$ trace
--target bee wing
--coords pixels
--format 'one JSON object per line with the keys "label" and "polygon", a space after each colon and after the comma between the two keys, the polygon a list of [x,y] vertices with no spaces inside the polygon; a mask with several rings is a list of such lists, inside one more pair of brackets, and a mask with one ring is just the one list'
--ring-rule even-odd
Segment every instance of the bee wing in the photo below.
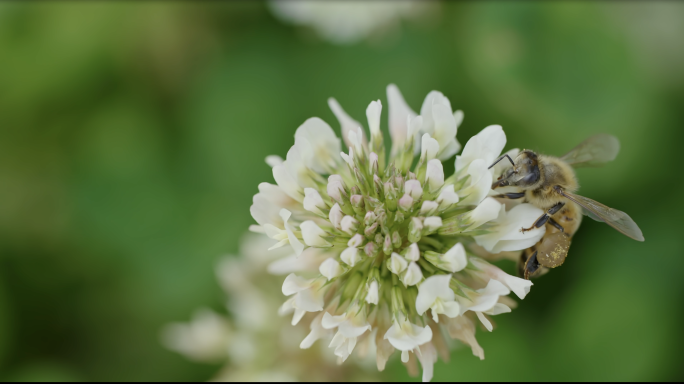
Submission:
{"label": "bee wing", "polygon": [[565,197],[579,205],[587,211],[589,216],[598,221],[603,221],[625,235],[638,241],[644,241],[643,235],[637,224],[631,219],[629,215],[621,211],[611,208],[591,199],[562,190],[561,194]]}
{"label": "bee wing", "polygon": [[575,167],[584,167],[599,166],[615,159],[619,151],[620,147],[618,139],[612,135],[604,134],[598,134],[587,139],[562,157],[560,159]]}

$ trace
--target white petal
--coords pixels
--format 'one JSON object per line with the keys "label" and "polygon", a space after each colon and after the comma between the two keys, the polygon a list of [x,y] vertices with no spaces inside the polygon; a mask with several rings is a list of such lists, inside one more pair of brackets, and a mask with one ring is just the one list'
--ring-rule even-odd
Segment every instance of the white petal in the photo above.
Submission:
{"label": "white petal", "polygon": [[374,280],[370,283],[367,294],[365,299],[366,303],[371,304],[377,305],[378,304],[379,296],[379,287],[377,281]]}
{"label": "white petal", "polygon": [[392,253],[389,265],[388,266],[390,271],[395,274],[398,275],[402,272],[408,267],[408,263],[405,258],[396,253]]}
{"label": "white petal", "polygon": [[465,196],[461,202],[462,205],[475,205],[480,203],[488,194],[491,189],[493,179],[491,172],[486,168],[488,167],[484,160],[480,159],[472,161],[468,168],[468,172],[471,181],[470,186],[459,192],[460,195]]}
{"label": "white petal", "polygon": [[301,343],[300,346],[301,349],[307,349],[311,347],[313,343],[326,334],[325,329],[321,325],[322,316],[320,315],[314,319],[310,325],[311,331]]}
{"label": "white petal", "polygon": [[424,161],[428,161],[434,159],[439,151],[440,150],[440,146],[437,140],[431,137],[429,133],[425,133],[422,137],[421,146],[421,159],[424,159]]}
{"label": "white petal", "polygon": [[335,228],[340,229],[340,225],[344,215],[339,205],[339,204],[336,203],[331,209],[329,215],[329,219],[332,224]]}
{"label": "white petal", "polygon": [[438,298],[442,298],[445,300],[454,300],[454,293],[449,286],[449,283],[451,279],[451,275],[433,275],[422,282],[418,288],[419,292],[416,299],[416,310],[419,315],[423,315],[435,302]]}
{"label": "white petal", "polygon": [[491,315],[498,315],[504,313],[509,313],[511,312],[511,308],[501,303],[497,303],[489,310],[485,312],[486,314]]}
{"label": "white petal", "polygon": [[415,262],[411,262],[408,266],[405,274],[402,280],[406,286],[412,286],[418,284],[423,278],[422,270]]}
{"label": "white petal", "polygon": [[478,318],[481,322],[486,328],[487,330],[491,332],[493,330],[493,326],[489,320],[485,317],[483,313],[478,311],[479,312],[476,312]]}
{"label": "white petal", "polygon": [[[328,104],[330,108],[335,115],[341,125],[341,129],[342,137],[345,141],[346,146],[351,148],[351,143],[348,142],[348,132],[357,128],[361,126],[361,124],[353,119],[344,111],[340,105],[334,98],[328,99]],[[364,143],[366,138],[363,138]]]}
{"label": "white petal", "polygon": [[291,326],[292,324],[294,326],[298,324],[306,313],[308,311],[302,310],[304,309],[295,308],[293,317],[291,322]]}
{"label": "white petal", "polygon": [[382,106],[381,101],[377,100],[370,103],[367,108],[366,113],[371,134],[371,137],[376,137],[377,135],[381,135],[380,128],[380,121]]}
{"label": "white petal", "polygon": [[410,323],[404,320],[401,324],[395,321],[385,334],[384,339],[387,339],[393,347],[401,351],[410,351],[423,344],[429,342],[432,338],[432,331],[429,326],[421,327]]}
{"label": "white petal", "polygon": [[359,252],[357,248],[351,247],[345,249],[342,253],[340,257],[343,262],[352,267],[354,267],[360,260],[361,262],[361,257]]}
{"label": "white petal", "polygon": [[406,253],[405,258],[410,261],[418,261],[420,258],[420,251],[417,244],[416,243],[412,243],[408,248]]}
{"label": "white petal", "polygon": [[444,183],[444,174],[443,167],[441,161],[437,159],[434,159],[429,161],[427,165],[426,178],[425,184],[429,186],[430,193],[439,189]]}
{"label": "white petal", "polygon": [[509,275],[504,272],[503,283],[521,299],[524,299],[526,295],[530,292],[531,287],[533,284],[531,281]]}
{"label": "white petal", "polygon": [[275,155],[270,155],[266,157],[265,161],[269,166],[274,167],[283,163],[284,159],[283,161],[282,157]]}
{"label": "white petal", "polygon": [[456,123],[457,127],[460,126],[464,118],[464,114],[463,111],[459,110],[458,110],[454,112],[454,119]]}
{"label": "white petal", "polygon": [[305,155],[306,165],[311,169],[319,173],[323,173],[335,166],[337,155],[341,149],[340,142],[332,129],[329,125],[319,118],[314,117],[307,120],[299,127],[295,133],[295,142],[300,139],[306,139],[311,146],[311,152]]}
{"label": "white petal", "polygon": [[[476,242],[490,252],[494,253],[524,249],[528,248],[537,243],[543,236],[545,232],[545,226],[522,233],[521,228],[531,226],[544,211],[530,204],[524,203],[516,206],[507,212],[502,209],[496,220],[494,220],[490,233],[483,235],[475,236]],[[492,198],[487,198],[486,201]]]}
{"label": "white petal", "polygon": [[355,247],[357,248],[363,245],[364,241],[364,239],[362,235],[357,233],[357,234],[352,237],[347,243],[348,247]]}
{"label": "white petal", "polygon": [[451,273],[458,272],[464,269],[467,265],[467,259],[465,249],[461,243],[458,243],[450,249],[443,255],[442,260],[445,264],[445,265]]}
{"label": "white petal", "polygon": [[477,159],[483,159],[488,167],[497,158],[503,149],[506,143],[506,137],[500,125],[493,125],[485,128],[479,133],[471,138],[466,144],[461,155],[456,157],[455,167],[457,172],[466,167],[473,161]]}
{"label": "white petal", "polygon": [[401,352],[401,361],[404,363],[408,363],[408,362],[410,358],[409,351],[407,350]]}
{"label": "white petal", "polygon": [[344,185],[342,180],[339,175],[332,175],[328,178],[328,182],[326,190],[329,196],[333,199],[337,201],[341,200],[342,193],[344,193]]}
{"label": "white petal", "polygon": [[340,225],[341,230],[349,234],[349,235],[353,235],[357,229],[359,223],[354,217],[347,215],[341,220]]}
{"label": "white petal", "polygon": [[387,88],[387,94],[389,118],[389,129],[393,144],[401,147],[407,139],[408,127],[406,123],[416,116],[416,114],[407,104],[397,86],[391,83]]}
{"label": "white petal", "polygon": [[435,125],[434,128],[434,137],[439,143],[440,150],[439,159],[444,160],[449,158],[455,154],[460,148],[460,146],[456,140],[457,126],[456,121],[452,113],[450,106],[442,105],[433,105],[432,113]]}
{"label": "white petal", "polygon": [[304,188],[305,197],[303,201],[303,206],[306,210],[317,214],[321,214],[321,209],[327,209],[326,205],[323,199],[319,193],[315,189],[311,188]]}
{"label": "white petal", "polygon": [[289,296],[307,289],[311,286],[311,281],[307,280],[292,273],[292,274],[288,275],[283,283],[282,291],[285,296]]}
{"label": "white petal", "polygon": [[298,256],[301,255],[304,249],[304,245],[297,239],[288,223],[288,221],[291,215],[291,212],[285,209],[281,209],[280,214],[281,218],[283,219],[285,230],[287,233],[288,239],[290,244]]}
{"label": "white petal", "polygon": [[[321,324],[323,328],[328,329],[332,329],[337,328],[341,324],[347,320],[346,313],[338,316],[334,316],[327,312],[325,312],[323,316]],[[331,344],[332,345],[339,345],[339,343]]]}
{"label": "white petal", "polygon": [[443,187],[441,193],[436,200],[440,205],[440,209],[444,209],[448,207],[453,204],[457,203],[459,200],[459,196],[454,190],[454,184],[450,184]]}
{"label": "white petal", "polygon": [[328,234],[320,228],[316,223],[310,220],[308,220],[301,223],[300,227],[302,234],[303,239],[305,244],[309,246],[316,247],[328,247],[333,246],[322,237]]}
{"label": "white petal", "polygon": [[453,318],[459,316],[460,312],[460,307],[459,303],[455,301],[450,301],[452,302],[448,302],[444,303],[444,312],[443,314],[450,318]]}
{"label": "white petal", "polygon": [[471,210],[470,218],[472,223],[469,229],[474,229],[489,221],[496,219],[499,215],[502,210],[505,210],[505,206],[500,203],[493,198],[488,197],[483,200],[472,212]]}
{"label": "white petal", "polygon": [[330,258],[321,263],[319,268],[319,272],[329,280],[330,280],[340,275],[343,271],[338,261],[334,258]]}
{"label": "white petal", "polygon": [[424,201],[421,207],[420,214],[422,215],[426,215],[434,211],[438,208],[439,204],[433,201],[425,200],[427,201]]}
{"label": "white petal", "polygon": [[443,223],[441,217],[437,216],[432,216],[425,218],[423,224],[427,229],[429,232],[433,232],[441,227]]}
{"label": "white petal", "polygon": [[434,346],[430,343],[420,346],[416,354],[420,362],[423,369],[422,382],[429,382],[432,380],[434,371],[434,364],[437,362],[438,358],[437,352]]}
{"label": "white petal", "polygon": [[272,168],[272,172],[275,180],[278,186],[282,188],[284,192],[294,199],[300,202],[303,201],[302,189],[301,188],[295,179],[291,176],[287,170],[286,162],[282,163],[284,164],[277,165]]}
{"label": "white petal", "polygon": [[317,287],[313,286],[310,288],[302,291],[295,295],[295,299],[294,304],[295,308],[301,309],[310,312],[315,312],[323,310],[323,304],[324,304],[322,292],[319,291]]}
{"label": "white petal", "polygon": [[421,198],[423,194],[423,189],[420,182],[417,180],[407,180],[404,185],[405,194],[406,193],[407,193],[415,200],[417,200]]}

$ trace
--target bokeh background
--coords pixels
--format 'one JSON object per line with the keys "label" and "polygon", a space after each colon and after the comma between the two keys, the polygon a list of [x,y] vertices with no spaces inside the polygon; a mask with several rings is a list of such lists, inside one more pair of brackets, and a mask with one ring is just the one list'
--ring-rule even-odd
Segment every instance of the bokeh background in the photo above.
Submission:
{"label": "bokeh background", "polygon": [[[220,256],[238,251],[239,239],[252,220],[248,209],[259,182],[273,180],[264,158],[270,154],[286,155],[297,126],[310,116],[319,116],[340,130],[325,101],[334,95],[354,118],[364,122],[366,105],[373,99],[385,99],[385,85],[396,82],[415,111],[430,90],[441,90],[466,116],[457,136],[462,143],[488,124],[503,124],[510,147],[523,147],[560,155],[593,133],[604,132],[619,136],[623,147],[617,160],[601,169],[580,169],[581,194],[628,212],[643,229],[647,242],[638,243],[597,222],[585,219],[565,266],[538,280],[524,303],[510,315],[497,317],[498,329],[477,334],[488,358],[481,362],[466,348],[454,350],[451,363],[438,362],[434,380],[684,380],[680,349],[684,341],[684,257],[680,166],[684,131],[684,4],[676,2],[529,2],[442,2],[431,19],[408,22],[381,37],[343,46],[328,43],[306,28],[290,26],[276,19],[264,2],[0,2],[0,380],[207,380],[221,366],[193,363],[162,347],[159,330],[170,321],[187,321],[196,307],[207,306],[223,313],[224,298],[212,271]],[[396,355],[383,377],[410,381]]]}

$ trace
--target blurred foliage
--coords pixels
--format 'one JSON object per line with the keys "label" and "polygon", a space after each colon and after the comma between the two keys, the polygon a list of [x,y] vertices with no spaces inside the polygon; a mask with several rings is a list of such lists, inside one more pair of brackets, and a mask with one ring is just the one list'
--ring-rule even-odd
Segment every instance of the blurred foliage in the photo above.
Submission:
{"label": "blurred foliage", "polygon": [[[248,209],[259,182],[273,179],[263,159],[269,154],[285,155],[297,126],[310,116],[320,116],[339,129],[325,101],[332,95],[360,121],[370,100],[384,99],[385,85],[396,82],[415,111],[430,90],[439,89],[467,114],[458,136],[462,143],[488,124],[503,124],[510,147],[525,147],[560,155],[594,132],[618,135],[623,147],[618,159],[604,168],[580,170],[581,193],[629,213],[642,228],[647,242],[635,243],[605,225],[586,220],[574,241],[570,257],[565,266],[536,281],[531,294],[515,313],[497,319],[499,327],[492,333],[477,333],[488,359],[479,362],[466,347],[454,350],[452,362],[437,364],[435,380],[684,380],[678,352],[684,333],[684,281],[679,274],[684,268],[680,194],[683,180],[674,172],[684,135],[684,3],[521,2],[443,3],[436,21],[403,24],[401,31],[383,40],[343,47],[327,44],[306,31],[277,22],[262,2],[217,3],[3,2],[0,10],[0,380],[205,380],[219,368],[192,363],[160,346],[159,329],[168,322],[187,320],[197,306],[221,308],[223,300],[212,269],[220,256],[236,252],[240,236],[252,221]],[[397,357],[384,373],[393,380],[408,379]]]}

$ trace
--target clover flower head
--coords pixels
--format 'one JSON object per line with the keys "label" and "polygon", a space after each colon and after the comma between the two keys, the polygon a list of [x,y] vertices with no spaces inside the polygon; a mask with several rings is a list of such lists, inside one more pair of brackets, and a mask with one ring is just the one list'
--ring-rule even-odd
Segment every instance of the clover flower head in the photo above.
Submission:
{"label": "clover flower head", "polygon": [[[400,351],[402,362],[409,364],[416,359],[423,365],[423,380],[430,380],[438,351],[448,344],[439,339],[446,334],[471,346],[476,356],[484,356],[474,337],[474,322],[479,321],[489,330],[494,329],[488,317],[511,311],[508,297],[512,291],[522,298],[529,292],[530,282],[509,275],[469,251],[470,246],[478,246],[490,252],[521,250],[538,242],[545,232],[544,227],[523,233],[519,229],[530,224],[543,212],[530,204],[519,204],[509,211],[496,199],[489,196],[494,175],[488,167],[501,153],[507,140],[501,126],[488,126],[468,141],[456,159],[454,175],[445,175],[443,162],[457,154],[462,147],[455,135],[463,119],[462,111],[453,111],[448,97],[437,91],[429,92],[418,114],[409,107],[396,86],[390,85],[387,89],[390,143],[385,143],[381,127],[382,101],[370,102],[366,112],[368,131],[345,112],[336,100],[330,98],[329,105],[339,121],[346,150],[329,125],[319,118],[308,119],[295,133],[295,141],[283,162],[268,158],[277,185],[262,184],[250,210],[258,225],[252,226],[252,231],[264,233],[276,242],[275,247],[290,247],[293,255],[279,265],[281,270],[289,271],[282,290],[288,298],[281,308],[281,314],[293,314],[292,323],[308,322],[311,331],[300,346],[308,349],[317,339],[328,338],[333,353],[343,362],[361,345],[375,344],[377,366],[381,371],[394,351]],[[318,263],[302,273],[285,264],[295,264],[312,249],[319,254]]]}

